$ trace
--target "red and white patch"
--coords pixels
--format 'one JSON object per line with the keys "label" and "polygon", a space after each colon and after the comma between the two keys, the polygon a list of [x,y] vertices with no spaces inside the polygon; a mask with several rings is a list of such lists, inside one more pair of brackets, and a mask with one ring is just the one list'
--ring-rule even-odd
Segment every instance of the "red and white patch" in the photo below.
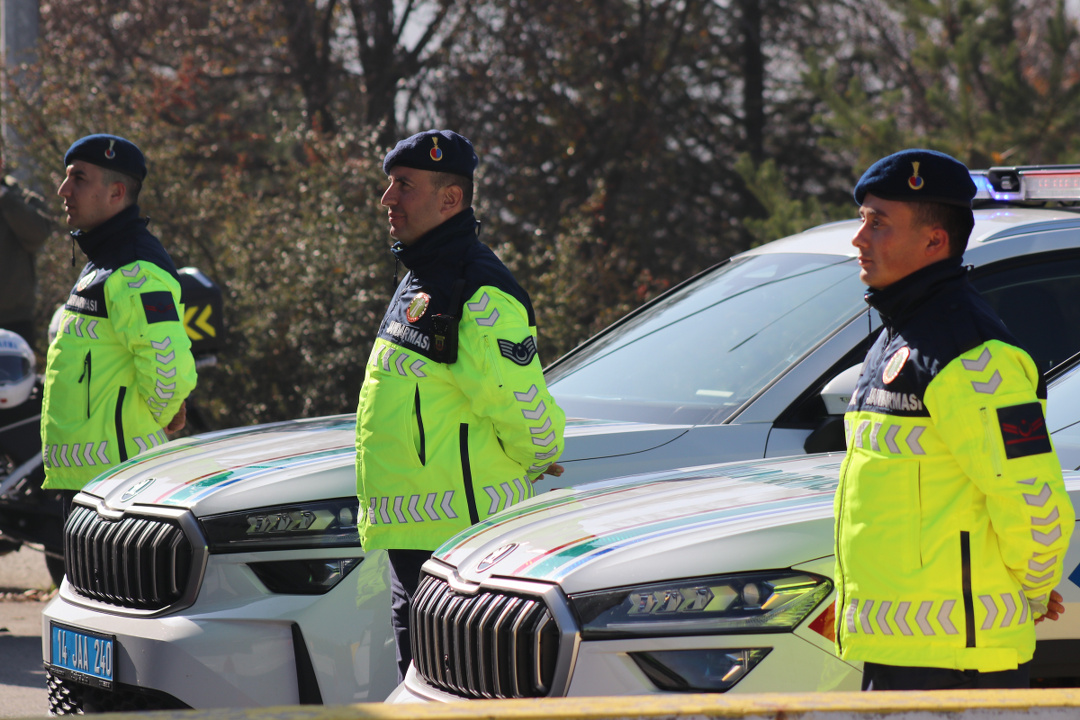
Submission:
{"label": "red and white patch", "polygon": [[894,353],[887,363],[883,371],[882,379],[885,384],[889,384],[897,378],[910,355],[910,347],[904,346]]}
{"label": "red and white patch", "polygon": [[406,310],[406,318],[411,323],[417,322],[425,313],[429,305],[431,299],[429,295],[421,292],[416,294]]}

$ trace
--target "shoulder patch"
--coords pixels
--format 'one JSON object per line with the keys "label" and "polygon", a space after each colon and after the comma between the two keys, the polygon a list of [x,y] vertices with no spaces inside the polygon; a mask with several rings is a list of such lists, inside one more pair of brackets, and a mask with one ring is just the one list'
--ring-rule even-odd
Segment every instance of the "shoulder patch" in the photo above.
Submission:
{"label": "shoulder patch", "polygon": [[1040,402],[1034,402],[996,409],[1007,459],[1011,459],[1052,452],[1051,446]]}
{"label": "shoulder patch", "polygon": [[141,299],[148,324],[167,321],[179,321],[176,305],[172,294],[167,291],[141,293]]}
{"label": "shoulder patch", "polygon": [[525,339],[518,343],[503,339],[498,339],[498,344],[502,355],[518,365],[525,366],[529,364],[537,354],[535,339],[529,334]]}

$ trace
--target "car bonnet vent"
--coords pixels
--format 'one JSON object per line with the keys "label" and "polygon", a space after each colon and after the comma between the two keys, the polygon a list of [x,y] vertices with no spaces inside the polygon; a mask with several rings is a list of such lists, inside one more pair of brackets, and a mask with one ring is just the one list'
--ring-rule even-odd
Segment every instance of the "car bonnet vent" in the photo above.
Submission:
{"label": "car bonnet vent", "polygon": [[472,596],[456,595],[444,580],[431,576],[424,576],[417,591],[411,610],[410,634],[414,661],[417,671],[431,684],[449,693],[470,698],[533,698],[547,696],[551,690],[561,638],[556,623],[542,599],[487,591]]}
{"label": "car bonnet vent", "polygon": [[127,515],[118,520],[104,518],[91,508],[75,505],[64,529],[66,575],[68,582],[78,594],[102,602],[127,608],[158,610],[173,604],[184,595],[192,566],[193,548],[178,523],[168,519]]}

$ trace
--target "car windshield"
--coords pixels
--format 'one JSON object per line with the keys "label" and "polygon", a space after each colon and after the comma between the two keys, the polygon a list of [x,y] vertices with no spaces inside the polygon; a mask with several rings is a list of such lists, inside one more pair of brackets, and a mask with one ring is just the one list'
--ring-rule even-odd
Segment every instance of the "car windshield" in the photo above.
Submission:
{"label": "car windshield", "polygon": [[720,422],[850,318],[866,308],[855,259],[840,256],[791,253],[755,255],[730,262],[656,302],[557,365],[548,374],[549,387],[569,417],[657,423],[696,424]]}

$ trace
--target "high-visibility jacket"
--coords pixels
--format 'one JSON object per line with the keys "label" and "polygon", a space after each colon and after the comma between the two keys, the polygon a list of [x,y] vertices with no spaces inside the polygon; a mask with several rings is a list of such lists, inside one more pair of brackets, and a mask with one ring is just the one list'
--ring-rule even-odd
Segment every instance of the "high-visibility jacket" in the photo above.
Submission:
{"label": "high-visibility jacket", "polygon": [[1058,583],[1075,518],[1045,424],[1045,386],[1034,363],[968,281],[959,257],[936,263],[866,297],[884,319],[883,331],[869,352],[845,420],[848,447],[835,500],[837,650],[841,658],[893,665],[988,671],[1013,669],[1032,658],[1035,642],[1033,620],[1045,613],[1049,592]]}
{"label": "high-visibility jacket", "polygon": [[42,414],[42,439],[47,488],[76,490],[107,469],[167,440],[162,428],[166,427],[197,382],[190,342],[182,323],[183,312],[178,275],[171,258],[138,215],[138,207],[133,204],[92,231],[72,233],[90,260],[84,267],[64,307],[59,330],[48,351]]}
{"label": "high-visibility jacket", "polygon": [[[391,300],[368,361],[357,412],[357,490],[361,508],[359,528],[364,548],[433,550],[452,535],[517,502],[533,496],[532,481],[562,454],[565,417],[547,390],[536,348],[536,324],[529,297],[498,258],[478,240],[472,209],[457,214],[409,246],[395,245],[394,253],[409,270]],[[452,342],[435,318],[458,315],[458,357],[451,363],[440,361]],[[462,279],[455,302],[454,286]]]}

